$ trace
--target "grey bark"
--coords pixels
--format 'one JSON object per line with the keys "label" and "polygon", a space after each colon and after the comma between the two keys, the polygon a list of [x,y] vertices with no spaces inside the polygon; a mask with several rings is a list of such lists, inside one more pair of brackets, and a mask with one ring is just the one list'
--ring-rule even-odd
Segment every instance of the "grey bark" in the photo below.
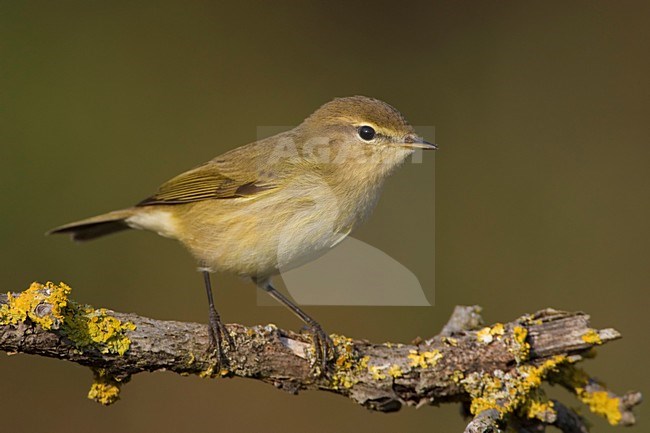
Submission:
{"label": "grey bark", "polygon": [[[337,393],[368,409],[385,412],[395,411],[406,405],[419,406],[455,402],[468,403],[471,399],[466,386],[458,378],[459,372],[465,377],[499,371],[506,374],[523,363],[539,365],[559,354],[577,361],[597,344],[584,341],[583,336],[590,331],[589,316],[582,313],[568,313],[548,309],[504,324],[502,333],[490,341],[482,340],[476,330],[482,323],[478,307],[458,307],[440,335],[412,344],[377,344],[362,340],[351,340],[335,336],[337,355],[330,362],[331,370],[325,374],[317,374],[310,355],[310,336],[270,326],[247,327],[239,324],[227,324],[228,329],[236,344],[236,350],[226,348],[229,361],[228,372],[212,371],[215,364],[214,354],[210,351],[207,326],[202,324],[157,320],[137,315],[107,311],[122,322],[132,322],[136,329],[128,332],[130,347],[123,355],[104,353],[97,348],[87,347],[81,350],[59,329],[45,330],[28,320],[18,324],[0,326],[0,350],[38,355],[66,360],[90,367],[118,383],[125,382],[134,374],[163,370],[181,374],[223,375],[250,378],[268,383],[280,389],[293,393],[308,389],[319,389]],[[466,432],[497,432],[509,422],[521,431],[543,431],[546,425],[553,425],[567,432],[582,432],[586,429],[577,415],[558,402],[557,419],[536,424],[519,422],[515,413],[500,416],[497,410],[481,412],[469,422]],[[525,328],[531,355],[523,360],[519,359],[512,345],[515,327]],[[635,420],[630,408],[640,402],[640,393],[631,393],[621,398],[622,424],[631,425]],[[596,331],[603,344],[620,337],[619,333],[612,329]],[[436,354],[419,366],[411,365],[423,354]],[[8,301],[5,295],[0,297],[0,305]]]}

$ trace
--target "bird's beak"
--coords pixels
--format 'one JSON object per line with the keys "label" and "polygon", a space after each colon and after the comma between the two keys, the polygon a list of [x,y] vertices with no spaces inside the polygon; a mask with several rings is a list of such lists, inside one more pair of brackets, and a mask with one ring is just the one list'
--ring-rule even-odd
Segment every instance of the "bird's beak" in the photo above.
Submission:
{"label": "bird's beak", "polygon": [[415,149],[432,150],[436,150],[438,146],[436,144],[428,142],[419,137],[407,137],[402,144],[403,147],[411,148]]}

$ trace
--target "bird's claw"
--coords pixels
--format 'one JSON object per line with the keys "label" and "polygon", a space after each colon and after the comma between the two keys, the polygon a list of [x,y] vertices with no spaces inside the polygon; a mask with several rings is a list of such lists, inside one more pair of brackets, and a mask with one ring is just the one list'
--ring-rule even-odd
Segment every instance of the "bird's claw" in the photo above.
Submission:
{"label": "bird's claw", "polygon": [[209,349],[211,353],[213,353],[216,359],[216,370],[218,371],[229,366],[229,361],[224,350],[224,341],[227,345],[229,351],[234,350],[235,346],[234,342],[226,327],[221,321],[215,310],[210,311],[209,320],[209,330],[210,344]]}
{"label": "bird's claw", "polygon": [[328,372],[328,367],[327,362],[334,357],[334,349],[332,340],[319,324],[315,323],[309,326],[308,331],[311,335],[314,347],[315,357],[314,369],[317,376],[326,376]]}

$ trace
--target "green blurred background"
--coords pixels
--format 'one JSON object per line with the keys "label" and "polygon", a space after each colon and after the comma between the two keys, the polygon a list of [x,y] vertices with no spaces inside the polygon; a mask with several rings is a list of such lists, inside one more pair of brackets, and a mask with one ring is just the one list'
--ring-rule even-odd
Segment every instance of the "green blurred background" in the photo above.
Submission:
{"label": "green blurred background", "polygon": [[[481,304],[487,321],[503,321],[546,307],[587,311],[596,327],[616,327],[625,339],[608,345],[586,367],[618,391],[648,389],[648,315],[650,180],[650,54],[650,6],[643,2],[345,2],[239,2],[237,6],[204,1],[127,2],[0,1],[0,168],[3,208],[0,218],[0,291],[19,291],[37,279],[69,282],[78,301],[159,318],[205,322],[205,297],[191,257],[175,243],[144,232],[117,236],[78,246],[63,237],[45,238],[42,233],[55,225],[132,204],[150,194],[160,182],[224,151],[257,138],[257,126],[295,124],[322,103],[336,96],[366,94],[394,104],[414,125],[434,125],[440,149],[435,156],[435,235],[432,225],[434,214],[434,157],[427,153],[424,164],[407,164],[388,183],[379,207],[357,237],[382,249],[418,275],[434,307],[309,307],[327,330],[377,341],[406,341],[438,332],[456,304]],[[92,377],[86,368],[50,359],[0,354],[0,404],[5,432],[223,431],[300,432],[463,431],[457,407],[409,409],[390,415],[369,412],[340,397],[314,391],[294,397],[253,380],[211,380],[162,373],[137,375],[123,390],[121,402],[104,408],[84,398]],[[219,276],[218,303],[226,321],[300,328],[292,316],[281,308],[258,307],[253,286],[232,276]],[[638,409],[640,425],[627,431],[647,431],[647,404]],[[602,420],[594,420],[596,432],[615,431]]]}

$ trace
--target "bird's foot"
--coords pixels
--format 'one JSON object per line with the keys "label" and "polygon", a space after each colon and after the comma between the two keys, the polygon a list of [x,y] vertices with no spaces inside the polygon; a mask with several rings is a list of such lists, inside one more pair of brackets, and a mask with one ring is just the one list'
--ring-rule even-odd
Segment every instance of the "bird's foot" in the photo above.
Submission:
{"label": "bird's foot", "polygon": [[312,338],[315,355],[315,361],[313,367],[313,373],[318,377],[327,376],[329,372],[327,362],[334,357],[335,352],[332,340],[329,336],[318,323],[313,323],[308,327],[308,331]]}
{"label": "bird's foot", "polygon": [[218,372],[229,367],[229,361],[224,350],[224,342],[228,347],[228,351],[231,351],[235,349],[234,341],[227,328],[221,321],[217,312],[211,309],[209,316],[209,334],[210,342],[209,351],[213,354],[216,359],[215,370]]}

